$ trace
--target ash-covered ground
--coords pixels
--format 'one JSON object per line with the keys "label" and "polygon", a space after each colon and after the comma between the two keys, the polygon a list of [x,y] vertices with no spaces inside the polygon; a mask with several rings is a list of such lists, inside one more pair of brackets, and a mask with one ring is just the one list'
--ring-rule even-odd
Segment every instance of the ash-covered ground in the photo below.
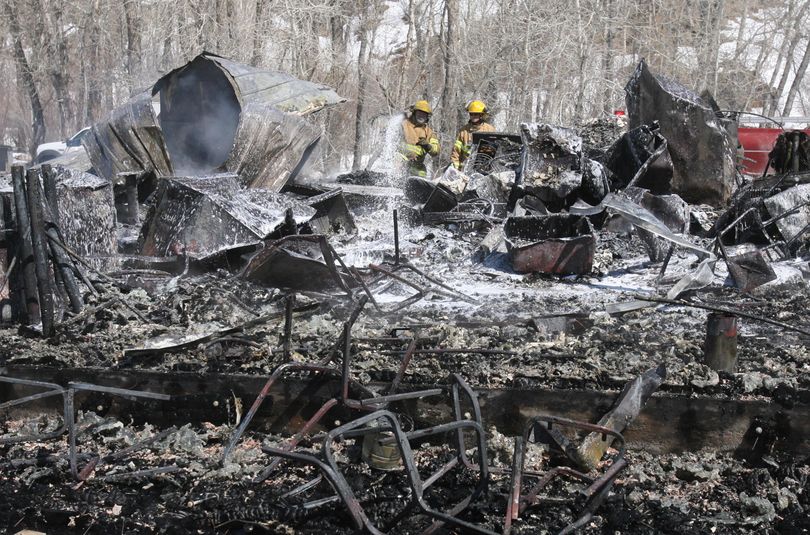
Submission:
{"label": "ash-covered ground", "polygon": [[[353,378],[362,383],[389,381],[411,337],[417,339],[417,349],[466,349],[470,352],[417,353],[407,371],[401,389],[435,384],[450,373],[460,373],[474,388],[569,388],[618,391],[627,381],[662,362],[667,367],[664,392],[737,399],[756,398],[787,404],[806,399],[810,388],[808,343],[799,334],[754,320],[740,319],[738,373],[717,373],[702,363],[707,311],[689,307],[655,306],[611,316],[605,306],[664,292],[699,262],[694,255],[676,250],[664,279],[657,281],[660,265],[649,262],[638,237],[600,232],[594,274],[565,278],[512,273],[504,255],[476,256],[481,235],[464,228],[402,227],[402,257],[454,291],[444,290],[412,272],[406,278],[436,290],[402,311],[386,313],[415,292],[404,284],[391,284],[374,294],[379,310],[369,302],[353,328]],[[217,464],[232,427],[211,425],[198,428],[184,426],[142,450],[97,468],[93,478],[78,486],[67,471],[66,439],[2,446],[4,468],[0,477],[0,523],[12,532],[25,528],[52,533],[157,533],[195,532],[350,533],[353,529],[339,502],[306,512],[281,495],[316,475],[312,469],[288,466],[259,485],[250,481],[269,462],[259,446],[281,442],[282,437],[248,431],[228,464]],[[78,316],[59,324],[57,336],[45,341],[18,327],[0,330],[0,365],[189,371],[204,374],[231,372],[266,376],[282,361],[283,293],[251,284],[226,271],[181,275],[133,270],[111,275],[118,283],[104,282],[107,292]],[[652,456],[628,446],[629,467],[619,478],[611,495],[583,533],[803,533],[810,529],[807,458],[768,456],[753,463],[726,453],[703,452]],[[693,300],[797,325],[807,325],[807,259],[775,264],[779,279],[747,296],[738,293],[719,264],[713,284],[691,295]],[[291,341],[294,361],[318,361],[335,351],[342,325],[354,307],[345,297],[298,293]],[[347,264],[360,267],[392,259],[392,230],[387,210],[358,218],[359,236],[332,240]],[[158,434],[162,429],[81,412],[81,451],[104,455]],[[371,495],[368,505],[379,520],[392,519],[407,492],[400,472],[376,472],[361,463],[348,463],[351,484]],[[554,496],[524,514],[513,530],[518,533],[553,533],[573,520],[570,489],[561,483]],[[501,529],[509,477],[495,474],[487,497],[478,500],[464,518],[494,530]],[[470,474],[463,472],[440,481],[429,495],[438,504],[455,503],[471,485]],[[60,417],[38,415],[4,422],[3,435],[57,429]],[[494,466],[509,466],[511,441],[489,425],[488,439]],[[426,467],[438,466],[447,447],[426,443],[416,450],[416,459]],[[428,525],[424,519],[410,518],[397,525],[397,533],[416,533]],[[114,474],[167,466],[167,473],[131,478]],[[357,447],[348,442],[338,446],[339,458],[355,459]],[[310,500],[329,495],[323,485],[307,493]]]}
{"label": "ash-covered ground", "polygon": [[[404,382],[428,384],[449,373],[462,373],[473,387],[576,387],[614,389],[645,370],[662,363],[668,368],[664,389],[723,395],[760,395],[768,397],[787,390],[808,390],[810,355],[804,335],[751,319],[740,318],[738,373],[719,375],[701,363],[708,310],[662,304],[622,314],[607,314],[606,305],[631,301],[638,296],[657,296],[698,264],[697,256],[676,250],[663,280],[657,281],[661,264],[649,262],[638,237],[600,233],[593,275],[567,278],[512,273],[505,254],[492,254],[481,263],[472,259],[482,236],[433,227],[403,229],[402,256],[427,274],[459,292],[466,300],[447,292],[431,294],[399,312],[384,313],[414,293],[413,289],[398,283],[376,296],[380,311],[369,303],[354,327],[356,369],[361,381],[385,380],[410,338],[417,337],[417,349],[484,349],[504,352],[500,354],[452,353],[415,355]],[[267,373],[282,361],[281,344],[284,305],[282,291],[256,286],[224,270],[194,276],[131,271],[119,277],[120,289],[110,284],[102,306],[91,307],[61,325],[57,336],[45,341],[15,327],[0,330],[0,364],[72,367],[137,368],[165,371]],[[806,324],[810,269],[805,259],[774,263],[779,279],[756,290],[753,295],[742,295],[733,287],[721,263],[711,286],[695,293],[693,300],[799,326]],[[292,340],[296,360],[319,360],[332,351],[353,305],[341,297],[298,294]],[[392,256],[390,223],[377,216],[360,221],[361,234],[335,246],[347,262],[361,267]],[[188,342],[182,349],[127,356],[124,350]],[[234,328],[239,332],[194,343],[194,339]],[[417,274],[409,273],[406,278],[430,286]],[[117,294],[129,307],[108,297]]]}
{"label": "ash-covered ground", "polygon": [[[94,477],[79,485],[69,476],[64,439],[7,447],[0,484],[0,519],[11,531],[20,526],[49,533],[186,533],[350,533],[354,531],[339,502],[310,511],[301,506],[301,497],[286,498],[285,493],[317,476],[313,469],[286,463],[261,485],[250,481],[269,464],[258,439],[246,439],[224,467],[216,463],[232,428],[212,425],[202,428],[180,427],[144,448],[108,465],[98,464]],[[653,455],[630,451],[630,464],[596,517],[581,531],[585,533],[805,533],[810,527],[810,465],[770,457],[756,467],[725,453]],[[371,519],[382,524],[396,516],[408,491],[402,471],[379,472],[358,461],[360,448],[349,441],[337,444],[334,451]],[[81,413],[80,454],[107,455],[158,434],[151,425],[135,426],[91,413]],[[546,499],[526,513],[514,527],[514,533],[554,533],[572,521],[576,501],[566,483],[560,482],[548,489]],[[494,474],[487,494],[463,518],[497,531],[503,520],[509,476]],[[451,472],[425,495],[437,506],[462,500],[475,484],[471,472]],[[429,474],[449,458],[446,447],[425,444],[414,451],[419,470]],[[493,467],[508,467],[512,456],[511,441],[491,428],[487,442]],[[60,425],[55,419],[41,418],[6,423],[7,430],[43,430]],[[412,514],[399,523],[396,533],[418,533],[430,523]],[[305,500],[331,494],[324,482],[306,493]],[[530,448],[526,469],[543,469],[539,456]],[[162,474],[130,478],[129,472],[163,468]],[[273,437],[264,437],[264,443],[273,444]]]}

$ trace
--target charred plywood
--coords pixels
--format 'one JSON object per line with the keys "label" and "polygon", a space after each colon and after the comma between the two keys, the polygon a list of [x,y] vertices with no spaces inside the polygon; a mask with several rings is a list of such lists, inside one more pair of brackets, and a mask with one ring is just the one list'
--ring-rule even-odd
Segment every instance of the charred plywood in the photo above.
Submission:
{"label": "charred plywood", "polygon": [[82,142],[96,173],[110,181],[114,181],[119,173],[132,172],[152,173],[157,176],[171,176],[173,172],[164,140],[163,134],[157,123],[150,93],[141,93],[123,105],[113,110],[107,118],[92,127],[92,134],[85,136]]}
{"label": "charred plywood", "polygon": [[161,182],[157,195],[157,201],[151,211],[143,228],[141,254],[148,256],[171,256],[182,253],[193,259],[202,260],[238,248],[256,245],[284,223],[286,209],[292,208],[296,224],[307,222],[315,213],[315,209],[287,197],[259,189],[247,190],[240,188],[235,175],[217,175],[208,177],[166,179]]}
{"label": "charred plywood", "polygon": [[65,244],[98,269],[112,269],[118,266],[116,222],[113,187],[111,182],[94,175],[59,166],[53,167],[56,178],[58,201],[58,224]]}
{"label": "charred plywood", "polygon": [[658,121],[661,134],[667,139],[667,146],[673,165],[672,189],[687,201],[695,203],[723,204],[730,198],[735,173],[736,137],[732,135],[722,119],[717,117],[711,106],[698,95],[674,81],[652,74],[643,60],[639,65],[625,88],[630,129]]}

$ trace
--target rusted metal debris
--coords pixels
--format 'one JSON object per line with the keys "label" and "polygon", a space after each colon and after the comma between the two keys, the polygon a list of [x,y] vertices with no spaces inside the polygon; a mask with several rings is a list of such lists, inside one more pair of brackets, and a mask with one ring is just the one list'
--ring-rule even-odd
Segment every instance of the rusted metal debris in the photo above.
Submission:
{"label": "rusted metal debris", "polygon": [[[666,377],[666,367],[661,365],[656,368],[647,371],[627,384],[619,396],[612,409],[599,420],[598,425],[619,433],[623,432],[638,415],[650,397],[661,385]],[[576,451],[576,459],[581,466],[588,469],[595,468],[604,455],[610,445],[609,441],[605,440],[604,434],[598,431],[588,434]]]}
{"label": "rusted metal debris", "polygon": [[[342,503],[355,528],[377,533],[387,533],[405,513],[416,510],[433,521],[422,533],[432,533],[446,524],[471,533],[492,534],[497,532],[460,518],[464,511],[486,492],[493,469],[489,467],[481,410],[475,393],[459,375],[451,375],[448,386],[420,391],[397,393],[398,386],[413,356],[421,352],[416,349],[416,340],[411,340],[396,375],[389,385],[373,392],[353,382],[351,368],[351,331],[354,320],[362,311],[365,301],[361,301],[344,326],[342,339],[337,346],[342,347],[340,366],[334,366],[328,358],[316,364],[293,362],[281,364],[275,369],[224,449],[221,463],[226,463],[274,384],[289,374],[311,373],[309,381],[320,381],[328,375],[338,380],[334,397],[329,398],[282,445],[261,447],[274,460],[253,481],[263,481],[279,468],[281,461],[308,464],[320,473],[316,478],[285,494],[288,500],[327,482],[334,496],[298,503],[296,509],[310,511],[337,501]],[[579,517],[560,533],[570,533],[588,521],[604,500],[617,476],[626,465],[622,435],[614,429],[550,416],[537,416],[527,423],[522,437],[517,437],[512,470],[494,470],[512,478],[503,533],[509,533],[512,525],[529,508],[538,505],[540,492],[556,477],[567,476],[584,482],[582,511]],[[608,438],[618,440],[617,453],[603,473],[594,476],[565,467],[557,467],[541,473],[525,469],[522,453],[523,445],[540,440],[556,426],[570,427],[598,433],[604,445],[583,446],[603,453],[592,453],[600,458],[609,445]],[[384,520],[366,513],[367,501],[360,499],[365,490],[349,483],[342,468],[346,460],[338,461],[333,451],[334,443],[351,439],[363,442],[363,454],[359,460],[378,470],[403,472],[410,491],[400,514]],[[435,396],[449,396],[453,421],[424,428],[404,428],[400,417],[392,409],[395,403]],[[475,485],[466,497],[441,511],[435,509],[422,497],[429,487],[456,468],[476,474]],[[428,477],[423,477],[417,468],[411,442],[444,435],[455,437],[448,445],[454,449],[454,455]],[[648,382],[642,382],[643,394],[637,394],[632,384],[626,390],[616,408],[606,420],[612,425],[640,410],[640,395],[644,400],[655,388]],[[330,412],[341,407],[350,410],[353,415],[351,420],[327,432],[314,452],[310,446],[300,447]],[[465,440],[469,431],[475,434],[474,457],[469,457],[470,445]],[[539,477],[539,482],[524,493],[520,482]]]}
{"label": "rusted metal debris", "polygon": [[712,313],[708,315],[704,354],[706,364],[714,370],[735,373],[737,366],[737,343],[738,319],[735,315],[716,313]]}
{"label": "rusted metal debris", "polygon": [[521,273],[536,272],[564,275],[589,273],[592,269],[596,240],[593,230],[587,219],[571,215],[548,215],[550,216],[512,217],[505,222],[505,237],[513,268]]}
{"label": "rusted metal debris", "polygon": [[[171,401],[171,396],[164,394],[83,383],[70,383],[65,387],[52,383],[0,376],[0,382],[26,387],[43,389],[43,392],[22,397],[0,404],[0,410],[6,409],[50,397],[62,396],[63,402],[63,415],[61,427],[51,433],[0,438],[0,444],[14,444],[25,442],[53,440],[67,433],[69,469],[74,479],[80,482],[87,480],[95,469],[102,464],[127,455],[137,450],[148,446],[172,431],[167,430],[147,441],[129,447],[114,454],[102,457],[78,453],[77,437],[88,429],[78,430],[75,420],[74,398],[77,392],[91,392],[116,396],[122,396],[132,399],[145,399],[161,401]],[[80,458],[87,461],[80,470],[79,465]],[[162,467],[159,473],[164,473],[168,467]]]}

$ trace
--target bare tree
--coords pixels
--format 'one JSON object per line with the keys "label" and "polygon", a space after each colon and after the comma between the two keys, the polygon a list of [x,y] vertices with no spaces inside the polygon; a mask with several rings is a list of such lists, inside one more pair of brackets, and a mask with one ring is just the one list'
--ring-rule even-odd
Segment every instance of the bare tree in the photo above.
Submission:
{"label": "bare tree", "polygon": [[788,93],[782,115],[785,116],[789,116],[792,110],[795,99],[808,68],[808,63],[810,63],[810,38],[808,38],[807,45],[796,73]]}
{"label": "bare tree", "polygon": [[36,147],[44,141],[46,133],[46,128],[43,109],[37,85],[34,79],[33,72],[26,56],[22,41],[22,31],[17,14],[16,5],[11,5],[11,0],[7,0],[3,4],[5,14],[13,42],[13,52],[18,78],[29,98],[33,118],[31,143],[29,151],[33,157]]}

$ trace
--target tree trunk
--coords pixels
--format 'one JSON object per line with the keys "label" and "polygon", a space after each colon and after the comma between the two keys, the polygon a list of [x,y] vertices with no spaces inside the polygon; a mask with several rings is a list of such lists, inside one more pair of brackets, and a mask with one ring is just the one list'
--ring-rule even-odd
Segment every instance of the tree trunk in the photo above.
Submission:
{"label": "tree trunk", "polygon": [[139,21],[134,4],[138,0],[125,0],[123,4],[127,37],[127,69],[129,77],[129,84],[130,92],[132,92],[138,87],[141,56],[141,34]]}
{"label": "tree trunk", "polygon": [[603,99],[603,111],[609,115],[612,111],[613,107],[612,98],[612,87],[613,41],[614,34],[613,23],[615,0],[605,0],[606,21],[605,28],[605,49],[603,57],[603,81],[605,85]]}
{"label": "tree trunk", "polygon": [[416,23],[415,18],[414,0],[408,0],[408,28],[406,36],[405,48],[397,85],[396,96],[396,104],[403,107],[405,98],[403,91],[405,79],[409,77],[409,71],[412,54],[412,44],[414,37]]}
{"label": "tree trunk", "polygon": [[176,31],[177,22],[177,15],[175,9],[170,9],[168,29],[163,40],[162,51],[160,66],[162,70],[167,71],[174,64],[173,55],[173,41],[172,37]]}
{"label": "tree trunk", "polygon": [[71,80],[68,44],[64,29],[65,25],[63,20],[64,10],[64,1],[58,0],[53,9],[54,30],[56,34],[56,39],[54,55],[58,66],[53,82],[59,105],[60,117],[63,127],[62,136],[67,137],[78,127],[75,123],[75,116],[74,101],[71,94],[70,87]]}
{"label": "tree trunk", "polygon": [[69,75],[67,69],[67,56],[62,17],[63,11],[63,5],[61,0],[57,0],[46,7],[42,0],[34,0],[33,5],[34,11],[39,14],[34,23],[34,34],[39,41],[44,52],[43,56],[39,58],[39,63],[44,63],[45,69],[53,87],[59,118],[59,125],[60,135],[63,139],[67,137],[72,126],[70,106]]}
{"label": "tree trunk", "polygon": [[94,7],[88,17],[88,21],[89,29],[87,33],[89,42],[89,47],[88,54],[82,58],[86,65],[87,103],[85,124],[93,124],[100,118],[102,106],[102,96],[100,75],[101,59],[100,48],[101,31],[98,19],[94,17],[93,13],[99,13],[101,8],[100,4],[100,0],[94,0]]}
{"label": "tree trunk", "polygon": [[723,26],[725,5],[725,0],[716,0],[715,5],[715,10],[713,18],[713,31],[711,53],[712,64],[713,68],[712,85],[712,92],[715,96],[718,90],[719,64],[720,57],[719,53],[721,36],[721,31]]}
{"label": "tree trunk", "polygon": [[577,14],[577,39],[578,61],[578,67],[577,88],[574,115],[577,120],[581,120],[584,107],[584,96],[586,81],[586,69],[587,59],[585,42],[587,38],[585,34],[583,16],[583,11],[580,0],[576,0],[575,5],[575,10]]}
{"label": "tree trunk", "polygon": [[[777,82],[782,64],[787,52],[790,34],[792,27],[788,26],[782,40],[774,67],[768,85],[769,92],[767,105],[762,106],[764,115],[771,115],[776,107],[778,98],[774,87]],[[796,6],[795,2],[792,0],[788,4],[788,11],[786,16],[786,20],[791,20]],[[760,46],[760,57],[768,47],[764,41]],[[757,66],[761,65],[758,60]]]}
{"label": "tree trunk", "polygon": [[[791,59],[794,57],[796,48],[806,32],[801,30],[804,17],[808,7],[810,4],[810,0],[806,0],[796,13],[793,26],[788,28],[790,33],[792,30],[792,37],[786,51],[784,67],[776,91],[773,93],[771,103],[767,115],[771,115],[777,112],[779,101],[785,89],[792,65]],[[784,39],[787,41],[787,34]]]}
{"label": "tree trunk", "polygon": [[265,0],[256,0],[255,13],[253,39],[253,46],[251,64],[256,66],[260,66],[263,53],[264,25],[264,12]]}
{"label": "tree trunk", "polygon": [[787,97],[784,109],[782,113],[783,117],[789,116],[792,110],[794,101],[808,68],[808,63],[810,63],[810,38],[808,38],[807,46],[804,52],[803,57],[790,88]]}
{"label": "tree trunk", "polygon": [[362,0],[360,8],[360,20],[359,37],[360,47],[357,64],[358,66],[358,91],[355,121],[355,136],[354,141],[352,166],[354,171],[360,169],[362,162],[362,135],[363,115],[368,77],[366,71],[367,67],[366,62],[366,53],[368,46],[368,39],[367,22],[369,18],[368,9],[368,0]]}
{"label": "tree trunk", "polygon": [[33,158],[35,154],[37,146],[44,142],[46,131],[43,109],[38,91],[29,62],[26,56],[22,41],[21,29],[17,15],[16,6],[12,6],[9,2],[3,2],[4,9],[13,41],[12,51],[19,79],[24,87],[30,102],[32,113],[32,136],[29,151]]}
{"label": "tree trunk", "polygon": [[440,99],[442,115],[444,119],[442,123],[444,131],[452,134],[456,129],[456,118],[458,114],[456,108],[455,64],[456,60],[455,48],[456,36],[456,22],[458,11],[458,0],[445,0],[445,7],[446,25],[444,33],[443,53],[444,73],[444,84]]}

